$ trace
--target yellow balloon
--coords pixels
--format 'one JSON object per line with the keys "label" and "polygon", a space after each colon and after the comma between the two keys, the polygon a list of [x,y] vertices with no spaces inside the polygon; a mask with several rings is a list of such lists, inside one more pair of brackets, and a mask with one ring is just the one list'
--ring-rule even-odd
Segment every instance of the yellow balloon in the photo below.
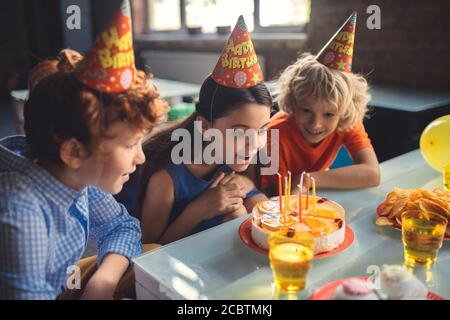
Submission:
{"label": "yellow balloon", "polygon": [[443,168],[450,165],[450,115],[446,115],[432,121],[424,130],[421,135],[420,142],[420,149],[423,156],[427,163],[435,170],[442,173]]}

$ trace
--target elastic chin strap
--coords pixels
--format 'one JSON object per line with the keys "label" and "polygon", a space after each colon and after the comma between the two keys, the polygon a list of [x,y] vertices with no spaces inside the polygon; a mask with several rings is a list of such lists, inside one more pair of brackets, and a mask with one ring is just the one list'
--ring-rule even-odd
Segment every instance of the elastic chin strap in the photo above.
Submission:
{"label": "elastic chin strap", "polygon": [[218,88],[219,85],[216,81],[216,86],[211,100],[210,109],[210,115],[209,120],[212,126],[213,120],[213,109],[215,98]]}

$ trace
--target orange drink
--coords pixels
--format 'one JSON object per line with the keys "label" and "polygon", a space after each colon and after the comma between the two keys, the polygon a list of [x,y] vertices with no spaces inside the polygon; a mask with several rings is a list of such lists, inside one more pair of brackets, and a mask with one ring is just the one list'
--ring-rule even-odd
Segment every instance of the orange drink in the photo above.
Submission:
{"label": "orange drink", "polygon": [[298,232],[291,229],[289,230],[282,230],[271,234],[269,238],[269,253],[270,265],[273,273],[275,284],[278,290],[290,293],[294,293],[304,289],[306,282],[307,274],[311,267],[314,254],[314,238],[310,233],[302,232]]}
{"label": "orange drink", "polygon": [[404,247],[405,264],[412,267],[417,266],[431,267],[436,261],[438,252],[442,245],[448,221],[442,216],[429,211],[410,210],[402,213],[402,236]]}
{"label": "orange drink", "polygon": [[443,168],[443,183],[444,187],[446,190],[450,190],[450,165],[449,165]]}

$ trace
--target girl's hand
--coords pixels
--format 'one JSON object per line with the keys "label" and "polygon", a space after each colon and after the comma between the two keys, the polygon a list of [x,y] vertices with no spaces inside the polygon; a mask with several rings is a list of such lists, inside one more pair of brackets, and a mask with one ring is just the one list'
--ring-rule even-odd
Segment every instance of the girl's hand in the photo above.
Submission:
{"label": "girl's hand", "polygon": [[198,211],[201,215],[203,221],[214,217],[218,215],[227,214],[235,211],[242,207],[245,194],[242,189],[237,183],[229,182],[225,184],[219,184],[225,176],[225,173],[220,173],[214,180],[210,187],[195,200],[188,205],[191,206],[192,211]]}
{"label": "girl's hand", "polygon": [[243,204],[240,208],[235,211],[230,213],[226,215],[225,216],[223,221],[225,222],[228,221],[244,216],[248,214],[247,210]]}
{"label": "girl's hand", "polygon": [[241,187],[245,194],[246,194],[252,190],[255,186],[253,182],[248,177],[238,174],[237,174],[233,171],[232,173],[225,175],[225,177],[218,183],[221,185],[225,185],[230,183],[234,183],[239,185]]}

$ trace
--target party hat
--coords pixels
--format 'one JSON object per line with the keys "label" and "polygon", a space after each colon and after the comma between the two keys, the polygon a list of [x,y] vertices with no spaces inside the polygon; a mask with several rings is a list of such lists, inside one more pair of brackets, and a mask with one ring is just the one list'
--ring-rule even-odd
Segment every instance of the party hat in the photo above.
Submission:
{"label": "party hat", "polygon": [[348,73],[351,72],[354,42],[355,35],[356,21],[357,14],[354,11],[351,15],[337,32],[333,36],[317,55],[316,58],[319,62],[332,69]]}
{"label": "party hat", "polygon": [[120,9],[106,27],[100,34],[95,41],[93,46],[82,61],[77,71],[77,79],[89,87],[102,92],[113,93],[117,93],[125,91],[131,86],[134,80],[136,71],[132,35],[132,27],[130,5],[128,0],[123,0]]}
{"label": "party hat", "polygon": [[241,15],[238,20],[219,59],[211,76],[214,81],[223,86],[231,88],[249,88],[263,82],[263,76],[254,47],[244,20],[243,16]]}

